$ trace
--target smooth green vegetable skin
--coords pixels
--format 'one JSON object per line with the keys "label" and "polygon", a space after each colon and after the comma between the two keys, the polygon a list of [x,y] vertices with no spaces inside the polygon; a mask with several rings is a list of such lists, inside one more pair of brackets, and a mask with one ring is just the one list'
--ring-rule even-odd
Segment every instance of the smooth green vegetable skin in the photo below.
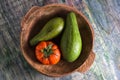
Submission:
{"label": "smooth green vegetable skin", "polygon": [[49,40],[55,37],[62,32],[64,26],[64,22],[63,18],[59,17],[56,17],[52,19],[46,23],[46,24],[40,32],[34,37],[30,40],[30,44],[31,46],[35,45],[40,41]]}
{"label": "smooth green vegetable skin", "polygon": [[67,14],[67,17],[65,29],[63,33],[63,35],[61,41],[61,45],[60,45],[63,57],[63,58],[69,62],[72,62],[76,60],[79,56],[81,52],[82,48],[82,43],[81,36],[80,35],[78,26],[76,18],[75,13],[71,12]]}

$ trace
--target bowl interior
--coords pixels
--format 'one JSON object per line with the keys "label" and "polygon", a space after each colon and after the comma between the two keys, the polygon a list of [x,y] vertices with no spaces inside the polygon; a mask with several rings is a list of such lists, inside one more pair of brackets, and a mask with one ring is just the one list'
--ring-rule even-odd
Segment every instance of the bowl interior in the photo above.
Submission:
{"label": "bowl interior", "polygon": [[[45,7],[38,9],[36,13],[31,16],[37,17],[36,18],[36,20],[31,24],[27,25],[27,28],[24,31],[23,29],[21,37],[22,43],[21,43],[22,45],[23,53],[28,62],[35,68],[39,71],[45,74],[54,76],[55,75],[62,75],[73,72],[74,71],[83,64],[86,59],[87,59],[92,48],[93,40],[91,29],[90,30],[89,24],[80,13],[76,10],[70,7],[64,6],[48,6],[46,7]],[[82,39],[82,50],[81,54],[77,60],[75,62],[71,63],[67,62],[63,59],[61,59],[61,60],[58,64],[54,65],[44,65],[39,62],[35,57],[34,48],[36,46],[32,47],[29,44],[29,40],[39,32],[43,27],[46,23],[46,22],[52,18],[59,16],[64,18],[65,21],[66,19],[67,12],[68,13],[72,11],[76,13],[74,14],[76,14],[79,27],[79,29]],[[53,39],[51,40],[58,45],[60,45],[60,39],[61,41],[62,32],[60,35]],[[25,27],[26,27],[26,26],[22,26]]]}

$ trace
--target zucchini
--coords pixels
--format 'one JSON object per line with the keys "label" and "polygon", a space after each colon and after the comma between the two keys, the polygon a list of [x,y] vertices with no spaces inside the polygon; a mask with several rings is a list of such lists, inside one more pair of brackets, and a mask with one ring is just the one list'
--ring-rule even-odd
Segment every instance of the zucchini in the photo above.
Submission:
{"label": "zucchini", "polygon": [[74,62],[79,56],[81,52],[82,48],[82,42],[81,37],[78,26],[76,17],[75,13],[71,12],[67,14],[66,24],[65,29],[63,32],[63,34],[61,40],[60,46],[63,57],[66,61],[70,62]]}
{"label": "zucchini", "polygon": [[30,40],[30,45],[32,46],[37,44],[38,42],[52,39],[53,38],[60,34],[62,31],[64,26],[64,22],[63,18],[59,17],[54,17],[56,18],[53,18],[47,22],[40,32]]}

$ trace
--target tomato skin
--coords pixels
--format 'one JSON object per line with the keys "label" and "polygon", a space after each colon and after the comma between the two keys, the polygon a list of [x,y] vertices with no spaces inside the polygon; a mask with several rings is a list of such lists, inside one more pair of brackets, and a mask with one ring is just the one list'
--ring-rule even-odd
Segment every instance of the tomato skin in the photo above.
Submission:
{"label": "tomato skin", "polygon": [[60,61],[61,55],[60,51],[57,45],[50,41],[43,41],[39,43],[38,44],[35,49],[35,53],[37,60],[41,62],[43,64],[48,65],[52,64],[56,64]]}

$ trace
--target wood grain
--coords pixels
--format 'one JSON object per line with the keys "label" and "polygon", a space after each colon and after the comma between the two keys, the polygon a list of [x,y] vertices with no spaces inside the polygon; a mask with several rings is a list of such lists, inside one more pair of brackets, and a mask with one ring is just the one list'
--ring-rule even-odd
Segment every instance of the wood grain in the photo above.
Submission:
{"label": "wood grain", "polygon": [[91,51],[89,56],[85,62],[80,66],[80,69],[79,67],[77,71],[81,73],[85,73],[88,69],[89,71],[90,66],[93,64],[95,57],[95,53]]}

